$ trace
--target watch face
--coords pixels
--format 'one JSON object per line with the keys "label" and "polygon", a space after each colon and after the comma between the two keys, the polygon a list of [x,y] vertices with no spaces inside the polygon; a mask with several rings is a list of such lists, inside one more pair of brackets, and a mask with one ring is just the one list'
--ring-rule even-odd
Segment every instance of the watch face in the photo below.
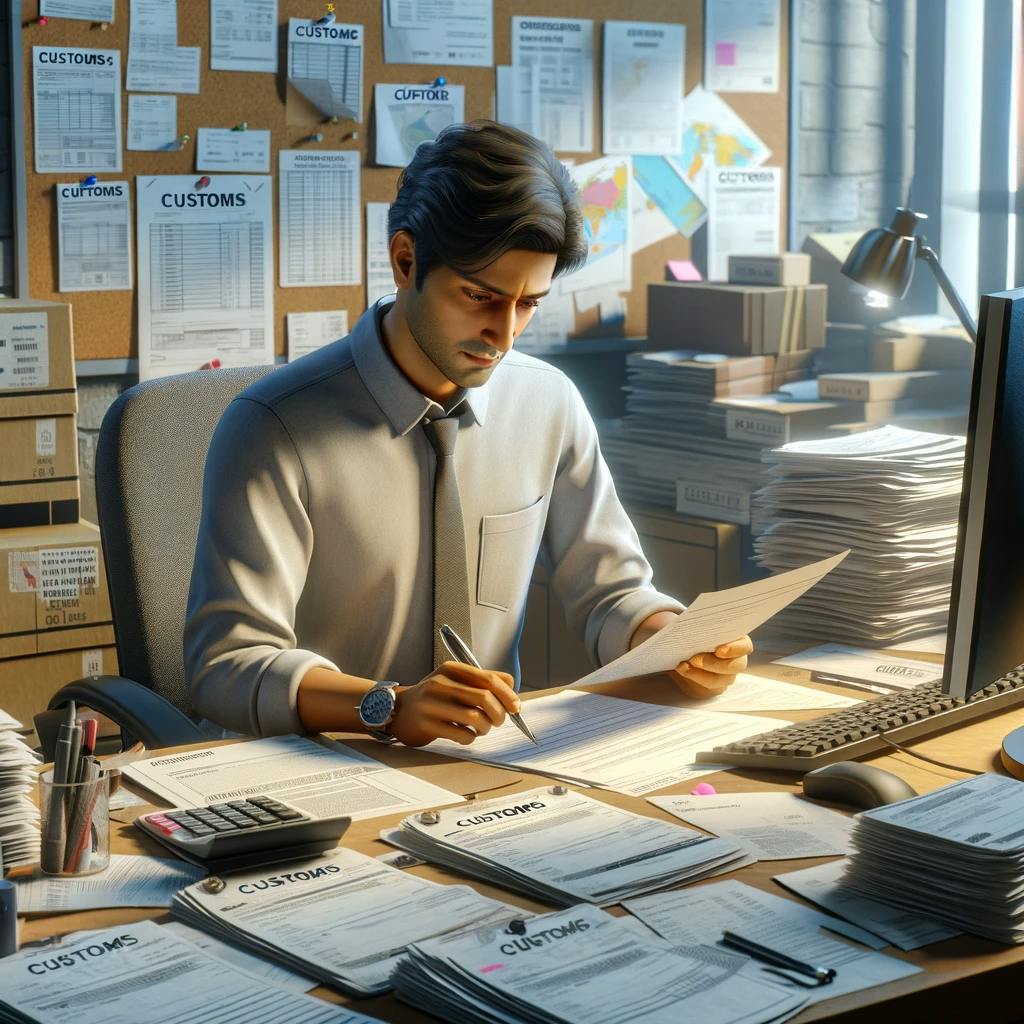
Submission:
{"label": "watch face", "polygon": [[394,691],[390,689],[375,689],[366,694],[360,704],[360,716],[364,724],[373,727],[380,727],[386,724],[391,716],[395,701]]}

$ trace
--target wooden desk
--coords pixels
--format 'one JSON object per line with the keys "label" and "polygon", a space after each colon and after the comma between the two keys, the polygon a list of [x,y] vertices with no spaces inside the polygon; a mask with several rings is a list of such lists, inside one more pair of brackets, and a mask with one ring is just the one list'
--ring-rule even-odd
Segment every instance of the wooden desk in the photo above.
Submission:
{"label": "wooden desk", "polygon": [[[1010,1024],[1024,1017],[1024,1001],[1020,995],[1024,974],[1024,947],[1007,947],[979,938],[963,935],[907,954],[888,947],[886,954],[914,962],[926,969],[922,973],[882,986],[827,1001],[804,1011],[794,1021],[873,1022],[957,1022],[976,1018],[988,1024]],[[916,744],[915,749],[938,759],[982,771],[999,771],[998,752],[1003,734],[1024,723],[1024,709],[1015,709]],[[23,923],[22,942],[90,927],[103,927],[148,918],[167,919],[167,912],[135,909],[113,909],[57,915],[35,915]],[[936,767],[896,752],[872,758],[872,763],[899,774],[922,794],[965,776],[959,773]],[[706,777],[720,792],[799,791],[799,779],[790,773],[735,770]],[[385,1021],[427,1024],[436,1020],[399,1003],[390,995],[367,1000],[352,1000],[322,987],[315,992],[328,1001],[346,1003]],[[784,897],[795,898],[772,881],[772,875],[820,863],[821,859],[762,862],[712,880],[732,877]],[[444,785],[437,773],[446,770],[435,757],[401,747],[386,748],[363,738],[343,737],[386,762],[403,768],[430,760],[436,767],[412,770]],[[382,827],[399,821],[397,816],[354,823],[343,844],[374,856],[389,849],[375,837]],[[482,797],[550,784],[549,780],[532,774],[495,770]],[[129,825],[111,822],[111,843],[114,853],[164,853]],[[595,798],[651,816],[675,820],[646,801],[595,789],[588,792]],[[470,880],[479,891],[539,912],[554,909],[518,895]],[[652,679],[644,686],[645,699],[664,704],[679,704],[675,689],[662,680]],[[427,865],[409,870],[438,881],[466,883],[466,878],[443,868]],[[798,679],[799,674],[773,666],[764,673]],[[478,766],[459,762],[447,772],[479,771]],[[685,783],[662,792],[688,792],[692,785]],[[816,713],[788,713],[790,718],[813,717]]]}

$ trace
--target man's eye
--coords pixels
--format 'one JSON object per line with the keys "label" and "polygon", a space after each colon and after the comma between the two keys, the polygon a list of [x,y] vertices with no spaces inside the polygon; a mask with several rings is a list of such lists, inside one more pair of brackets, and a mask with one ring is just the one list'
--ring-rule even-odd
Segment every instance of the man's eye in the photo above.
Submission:
{"label": "man's eye", "polygon": [[490,296],[488,294],[467,292],[468,297],[475,302],[485,302],[490,300]]}
{"label": "man's eye", "polygon": [[522,304],[527,308],[531,309],[535,309],[539,307],[540,303],[538,300],[524,300]]}

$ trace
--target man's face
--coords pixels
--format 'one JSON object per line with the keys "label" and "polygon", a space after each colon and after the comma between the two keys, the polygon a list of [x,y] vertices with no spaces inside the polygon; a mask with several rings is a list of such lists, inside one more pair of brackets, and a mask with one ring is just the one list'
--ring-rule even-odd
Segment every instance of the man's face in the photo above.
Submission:
{"label": "man's face", "polygon": [[526,326],[542,298],[550,288],[557,256],[521,250],[510,250],[477,274],[464,275],[443,265],[427,273],[420,293],[411,287],[407,293],[405,317],[410,333],[421,351],[448,380],[462,388],[476,387],[485,383],[502,357],[512,348],[514,340]]}

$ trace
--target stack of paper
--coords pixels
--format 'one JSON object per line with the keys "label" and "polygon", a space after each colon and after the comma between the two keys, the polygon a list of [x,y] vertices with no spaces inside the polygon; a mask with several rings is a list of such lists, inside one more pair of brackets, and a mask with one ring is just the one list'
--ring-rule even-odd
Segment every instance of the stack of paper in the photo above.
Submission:
{"label": "stack of paper", "polygon": [[35,785],[39,760],[16,730],[21,729],[21,724],[0,709],[0,878],[6,868],[38,862],[40,854],[39,811],[29,796]]}
{"label": "stack of paper", "polygon": [[50,946],[28,949],[0,960],[0,1021],[24,1024],[68,1024],[73,1021],[140,1022],[241,1022],[255,1024],[380,1024],[379,1020],[267,982],[213,956],[148,920],[85,933],[63,943],[56,951]]}
{"label": "stack of paper", "polygon": [[860,813],[852,837],[854,851],[840,885],[884,904],[923,914],[964,931],[1010,944],[1024,941],[1024,782],[990,773],[953,783],[932,793]]}
{"label": "stack of paper", "polygon": [[541,788],[500,799],[406,817],[399,829],[383,831],[381,838],[420,857],[555,904],[568,905],[583,901],[606,907],[634,895],[715,875],[752,863],[756,860],[734,842],[701,834],[695,830],[629,812],[562,787]]}
{"label": "stack of paper", "polygon": [[948,612],[965,444],[964,437],[929,434],[890,426],[835,439],[791,443],[766,454],[772,478],[754,497],[753,525],[757,561],[773,572],[803,564],[809,556],[848,547],[852,550],[845,562],[811,592],[775,617],[772,632],[805,641],[842,641],[870,647],[908,641],[944,629]]}
{"label": "stack of paper", "polygon": [[699,1021],[706,1024],[757,1024],[788,1019],[807,1002],[806,990],[796,990],[744,964],[740,958],[704,947],[677,950],[655,938],[639,934],[622,920],[590,906],[579,906],[501,928],[485,928],[414,945],[394,976],[397,997],[453,1024],[467,1022],[524,1021],[564,1024],[673,1024],[680,1021]]}
{"label": "stack of paper", "polygon": [[356,995],[371,995],[389,990],[389,977],[407,944],[469,926],[505,921],[524,912],[482,896],[467,886],[443,886],[398,870],[352,850],[340,849],[331,854],[287,866],[230,874],[223,889],[200,882],[181,891],[172,902],[171,915],[224,941],[264,957],[295,972]]}

